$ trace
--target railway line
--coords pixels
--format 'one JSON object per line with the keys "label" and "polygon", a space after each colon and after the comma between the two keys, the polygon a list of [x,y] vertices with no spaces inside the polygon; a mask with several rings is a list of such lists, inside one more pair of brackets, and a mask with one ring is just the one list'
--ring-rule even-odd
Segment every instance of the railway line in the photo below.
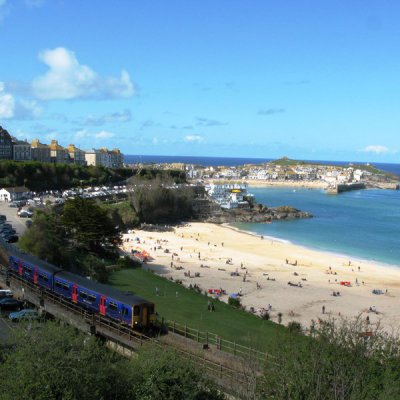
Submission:
{"label": "railway line", "polygon": [[109,343],[111,347],[123,354],[128,355],[139,350],[144,345],[156,346],[162,348],[170,348],[204,368],[211,379],[215,381],[223,391],[234,396],[240,393],[246,393],[254,384],[254,376],[260,373],[260,365],[258,361],[250,358],[246,359],[221,352],[216,349],[206,348],[201,344],[171,332],[165,335],[152,336],[135,330],[130,327],[98,314],[94,314],[58,295],[39,288],[33,284],[24,280],[18,275],[11,272],[4,265],[0,265],[0,280],[14,291],[18,297],[35,305],[42,311],[77,328],[85,333],[98,336]]}

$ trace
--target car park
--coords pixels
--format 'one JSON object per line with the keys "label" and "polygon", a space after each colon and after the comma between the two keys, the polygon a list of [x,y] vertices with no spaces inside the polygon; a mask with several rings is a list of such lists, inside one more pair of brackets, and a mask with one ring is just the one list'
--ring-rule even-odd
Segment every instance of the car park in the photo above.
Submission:
{"label": "car park", "polygon": [[23,307],[23,303],[20,301],[16,299],[8,297],[5,298],[1,299],[0,300],[0,310],[21,310]]}
{"label": "car park", "polygon": [[14,208],[18,208],[18,204],[14,202],[10,202],[12,203],[9,203],[9,207]]}
{"label": "car park", "polygon": [[35,320],[39,319],[39,315],[36,309],[24,309],[19,311],[13,312],[9,314],[9,319],[13,322],[19,322],[25,320]]}

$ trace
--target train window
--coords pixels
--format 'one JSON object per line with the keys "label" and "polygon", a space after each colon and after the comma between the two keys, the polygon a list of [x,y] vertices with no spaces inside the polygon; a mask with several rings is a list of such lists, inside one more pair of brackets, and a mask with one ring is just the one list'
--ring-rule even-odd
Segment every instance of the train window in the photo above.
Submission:
{"label": "train window", "polygon": [[134,306],[134,316],[138,316],[140,314],[140,310],[139,306]]}
{"label": "train window", "polygon": [[113,303],[114,302],[109,302],[107,307],[111,310],[116,312],[117,310],[118,312],[118,308],[117,304]]}
{"label": "train window", "polygon": [[48,282],[49,281],[48,277],[42,274],[38,274],[39,279],[45,282]]}
{"label": "train window", "polygon": [[129,312],[128,308],[124,307],[122,309],[122,314],[124,315],[128,315],[129,313]]}
{"label": "train window", "polygon": [[60,289],[62,288],[62,286],[60,282],[56,281],[55,284],[56,287]]}
{"label": "train window", "polygon": [[96,300],[96,296],[88,294],[90,295],[86,296],[89,298],[87,299],[93,302],[97,301]]}
{"label": "train window", "polygon": [[149,312],[149,314],[154,314],[154,305],[150,305],[148,306]]}
{"label": "train window", "polygon": [[26,265],[24,265],[24,270],[29,273],[33,272],[32,271],[32,268]]}
{"label": "train window", "polygon": [[69,285],[64,283],[65,284],[62,284],[64,290],[69,290]]}
{"label": "train window", "polygon": [[88,296],[87,295],[85,292],[81,291],[79,294],[82,299],[87,299]]}

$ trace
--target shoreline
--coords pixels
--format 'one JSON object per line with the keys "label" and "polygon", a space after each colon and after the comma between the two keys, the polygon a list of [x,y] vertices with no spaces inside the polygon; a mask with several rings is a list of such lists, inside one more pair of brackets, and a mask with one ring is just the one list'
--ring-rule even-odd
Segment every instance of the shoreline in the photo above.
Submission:
{"label": "shoreline", "polygon": [[354,255],[333,251],[316,248],[312,246],[303,245],[292,241],[288,239],[284,239],[268,235],[261,235],[257,233],[250,231],[241,229],[231,225],[229,223],[225,223],[220,225],[238,232],[250,235],[259,238],[263,237],[268,240],[272,240],[278,243],[289,244],[306,250],[318,252],[334,257],[349,258],[359,263],[374,264],[381,266],[385,268],[391,268],[396,271],[400,271],[400,263],[398,265],[379,260],[370,259],[364,258]]}
{"label": "shoreline", "polygon": [[[305,327],[310,326],[312,320],[316,321],[327,316],[336,317],[356,317],[361,315],[364,320],[368,315],[371,325],[380,323],[387,329],[400,327],[400,316],[398,312],[400,304],[400,268],[372,261],[315,250],[290,243],[284,243],[248,232],[244,232],[235,227],[205,223],[193,223],[178,227],[172,232],[150,232],[137,230],[130,234],[124,235],[124,247],[127,252],[135,248],[147,251],[153,259],[144,266],[162,276],[182,281],[183,285],[187,287],[191,284],[198,284],[203,291],[214,288],[223,288],[228,295],[221,296],[221,300],[227,302],[229,293],[242,293],[241,300],[248,311],[252,306],[257,314],[272,305],[271,320],[277,322],[279,313],[283,313],[283,324],[298,320]],[[371,292],[377,288],[384,294],[376,295]],[[344,286],[340,282],[349,282],[349,286]],[[135,241],[136,237],[140,237],[140,244]],[[370,312],[371,307],[379,313]],[[339,292],[339,296],[333,295]]]}

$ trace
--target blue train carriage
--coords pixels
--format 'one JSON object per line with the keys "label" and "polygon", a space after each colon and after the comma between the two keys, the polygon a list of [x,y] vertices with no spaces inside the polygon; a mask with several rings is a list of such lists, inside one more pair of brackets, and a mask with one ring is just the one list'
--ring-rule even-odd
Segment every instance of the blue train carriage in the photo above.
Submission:
{"label": "blue train carriage", "polygon": [[138,296],[131,294],[126,294],[111,287],[71,273],[63,271],[57,273],[54,277],[54,292],[68,299],[73,302],[86,308],[91,311],[124,323],[135,328],[145,328],[154,324],[155,320],[154,304]]}
{"label": "blue train carriage", "polygon": [[9,257],[9,268],[15,273],[25,280],[43,288],[52,291],[53,289],[53,278],[55,274],[61,270],[61,269],[27,254],[20,255],[14,254]]}

